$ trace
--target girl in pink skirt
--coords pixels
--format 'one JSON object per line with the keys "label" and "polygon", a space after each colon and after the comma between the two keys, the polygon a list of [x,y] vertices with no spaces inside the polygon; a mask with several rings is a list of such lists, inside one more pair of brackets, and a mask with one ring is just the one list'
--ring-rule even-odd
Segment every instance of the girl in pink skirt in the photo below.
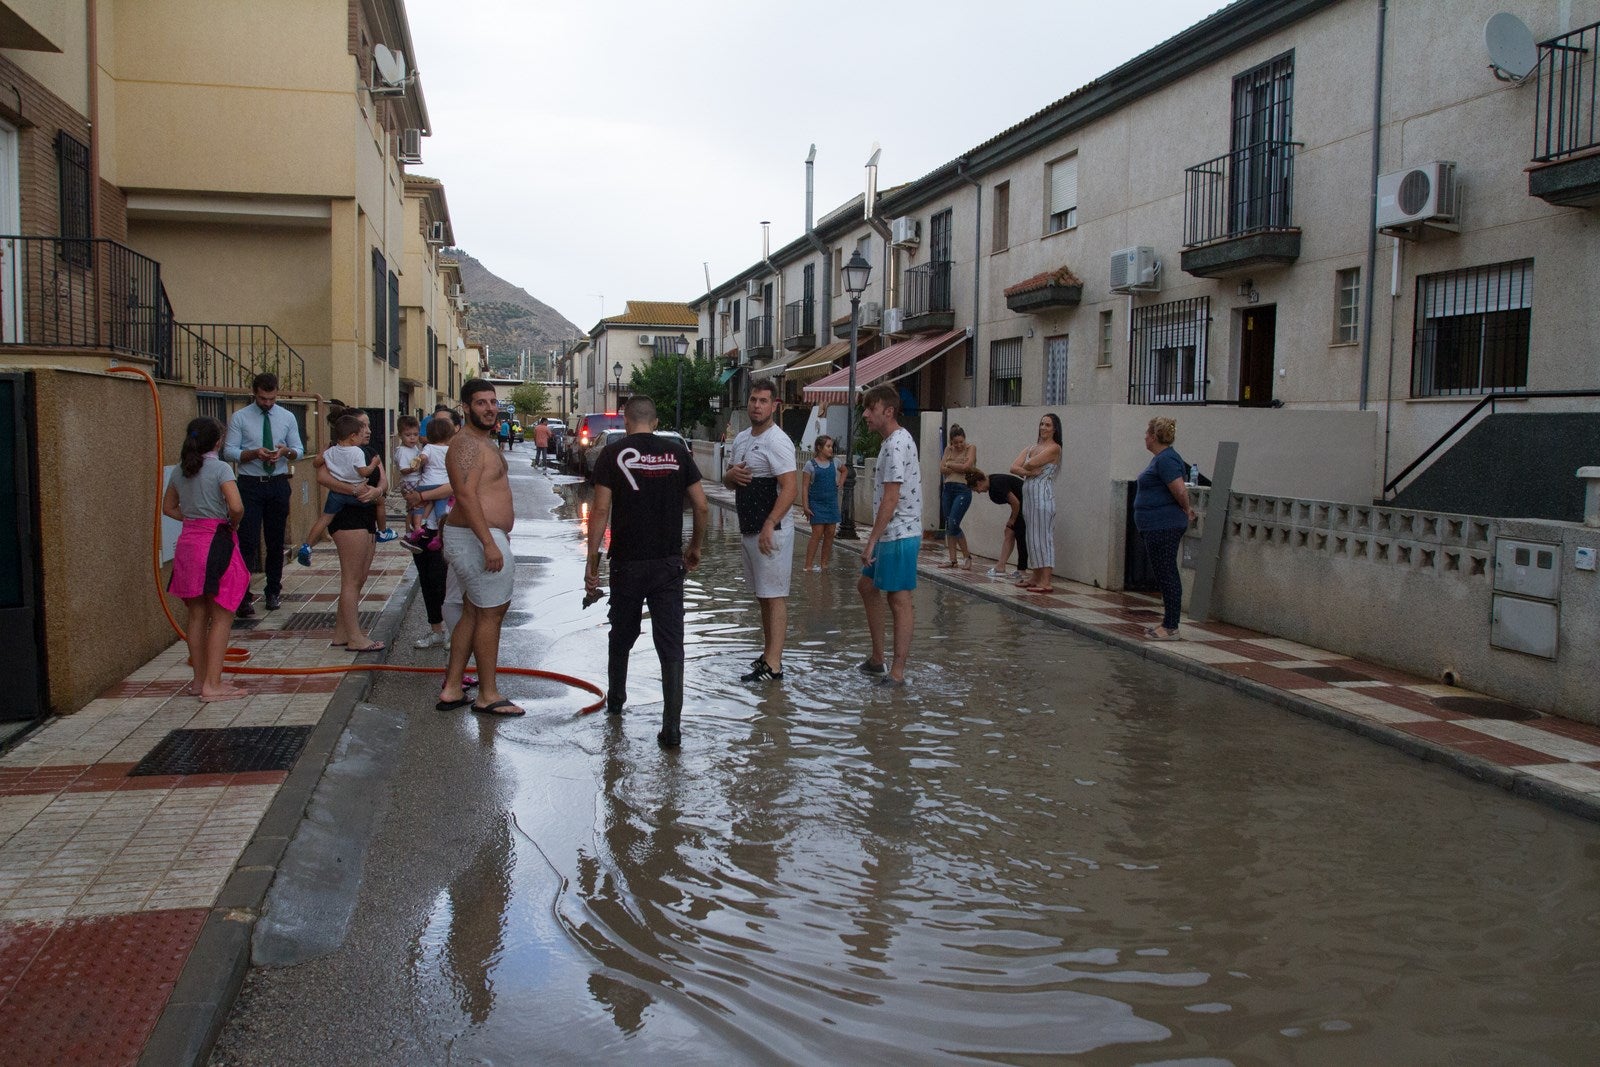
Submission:
{"label": "girl in pink skirt", "polygon": [[235,529],[245,513],[232,468],[216,454],[225,431],[218,420],[202,416],[189,422],[178,468],[174,473],[163,498],[163,514],[184,524],[176,545],[168,591],[184,601],[188,616],[187,640],[194,679],[189,691],[204,703],[248,697],[248,690],[223,682],[221,674],[234,615],[248,587],[249,575],[240,553]]}

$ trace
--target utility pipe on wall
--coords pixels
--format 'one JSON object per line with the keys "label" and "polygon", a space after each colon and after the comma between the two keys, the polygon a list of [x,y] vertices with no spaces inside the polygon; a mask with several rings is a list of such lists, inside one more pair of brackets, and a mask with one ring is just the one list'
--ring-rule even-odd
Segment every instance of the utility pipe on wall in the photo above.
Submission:
{"label": "utility pipe on wall", "polygon": [[980,321],[980,289],[982,258],[981,245],[981,231],[983,188],[980,182],[966,174],[968,160],[963,157],[957,160],[960,175],[976,189],[976,200],[974,230],[974,252],[973,311],[971,328],[968,339],[971,353],[973,370],[970,397],[970,407],[978,407],[978,328]]}
{"label": "utility pipe on wall", "polygon": [[1380,168],[1383,82],[1387,5],[1387,0],[1378,0],[1377,38],[1373,98],[1369,217],[1363,285],[1363,315],[1359,411],[1368,408],[1371,361],[1372,298],[1374,293],[1373,274],[1375,267],[1378,199],[1377,186]]}

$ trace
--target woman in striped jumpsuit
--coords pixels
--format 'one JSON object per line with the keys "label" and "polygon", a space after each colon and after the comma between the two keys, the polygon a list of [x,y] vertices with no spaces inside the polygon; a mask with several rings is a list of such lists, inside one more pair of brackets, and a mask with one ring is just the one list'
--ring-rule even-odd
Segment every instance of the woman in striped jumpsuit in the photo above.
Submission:
{"label": "woman in striped jumpsuit", "polygon": [[1053,481],[1058,470],[1062,447],[1061,421],[1058,415],[1049,412],[1040,419],[1036,442],[1022,451],[1009,470],[1012,474],[1024,480],[1022,510],[1025,522],[1028,552],[1033,568],[1033,582],[1025,587],[1028,592],[1049,593],[1053,591],[1055,499]]}

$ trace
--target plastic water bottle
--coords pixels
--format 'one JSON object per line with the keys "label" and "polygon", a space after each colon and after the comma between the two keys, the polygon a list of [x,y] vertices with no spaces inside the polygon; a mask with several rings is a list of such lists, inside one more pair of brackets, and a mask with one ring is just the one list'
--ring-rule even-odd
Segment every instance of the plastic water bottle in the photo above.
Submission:
{"label": "plastic water bottle", "polygon": [[1199,485],[1200,470],[1198,464],[1194,463],[1189,465],[1189,474],[1188,481],[1190,485]]}

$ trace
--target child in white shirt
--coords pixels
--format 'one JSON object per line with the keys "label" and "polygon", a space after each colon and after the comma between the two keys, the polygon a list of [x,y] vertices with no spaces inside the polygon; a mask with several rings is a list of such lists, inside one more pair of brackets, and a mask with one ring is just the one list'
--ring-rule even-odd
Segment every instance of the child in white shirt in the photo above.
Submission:
{"label": "child in white shirt", "polygon": [[[322,457],[326,469],[340,482],[364,483],[378,466],[377,458],[367,462],[364,450],[358,444],[364,428],[362,420],[356,415],[342,415],[332,423],[331,432],[338,443],[324,450]],[[346,506],[360,506],[361,501],[353,495],[330,490],[321,514],[296,553],[296,560],[303,566],[310,566],[312,547],[322,539],[333,517]]]}
{"label": "child in white shirt", "polygon": [[[403,493],[417,489],[420,484],[420,474],[426,462],[424,451],[419,439],[419,420],[414,416],[402,416],[397,421],[396,426],[401,442],[395,449],[395,470],[400,478],[400,489]],[[423,508],[407,508],[407,533],[415,533],[423,524]]]}
{"label": "child in white shirt", "polygon": [[[422,450],[424,462],[418,477],[417,491],[424,492],[448,483],[446,460],[449,440],[455,431],[454,423],[450,419],[437,417],[430,420],[427,433],[428,443]],[[424,505],[423,526],[407,535],[402,546],[413,552],[439,549],[440,531],[449,507],[449,500],[437,500]]]}

